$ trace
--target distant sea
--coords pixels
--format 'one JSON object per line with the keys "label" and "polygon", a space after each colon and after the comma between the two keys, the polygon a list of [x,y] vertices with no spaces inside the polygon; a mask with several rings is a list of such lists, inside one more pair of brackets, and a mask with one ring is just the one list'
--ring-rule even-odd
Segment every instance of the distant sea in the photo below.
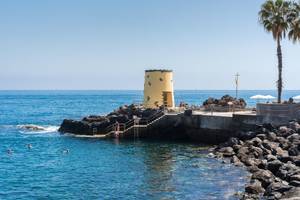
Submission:
{"label": "distant sea", "polygon": [[[125,104],[142,102],[143,91],[0,91],[0,199],[194,199],[236,199],[234,191],[242,191],[247,180],[247,173],[244,168],[235,167],[229,164],[223,164],[222,161],[207,157],[207,146],[198,144],[160,141],[124,141],[75,138],[59,134],[57,129],[64,118],[79,119],[86,115],[93,114],[105,114]],[[175,98],[177,103],[183,101],[190,104],[199,105],[209,97],[219,98],[225,94],[235,95],[235,91],[182,91],[175,91]],[[238,97],[245,98],[249,106],[254,106],[256,102],[249,97],[258,94],[276,96],[276,91],[240,91]],[[22,125],[32,124],[42,126],[46,129],[42,131],[30,131],[22,129]],[[284,99],[300,94],[300,91],[284,91]],[[32,149],[27,149],[27,144],[32,144]],[[7,153],[8,148],[12,150],[12,154]],[[67,148],[70,153],[65,153]]]}

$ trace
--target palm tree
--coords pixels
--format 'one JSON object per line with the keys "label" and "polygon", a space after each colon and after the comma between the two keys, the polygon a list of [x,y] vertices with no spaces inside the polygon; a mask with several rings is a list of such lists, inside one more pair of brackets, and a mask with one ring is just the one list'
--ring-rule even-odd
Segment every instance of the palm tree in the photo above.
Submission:
{"label": "palm tree", "polygon": [[[283,38],[285,38],[287,33],[290,29],[291,24],[294,19],[292,9],[294,5],[291,1],[279,0],[267,0],[261,7],[259,14],[259,20],[262,25],[267,32],[271,32],[275,41],[277,42],[277,46],[278,68],[278,73],[277,88],[278,94],[277,99],[278,103],[281,103],[282,87],[283,87],[282,76],[282,68],[283,66],[282,61],[282,57],[281,42]],[[294,32],[291,37],[294,38],[295,34]],[[297,32],[297,26],[295,30]]]}
{"label": "palm tree", "polygon": [[299,4],[295,3],[293,3],[293,6],[291,14],[291,19],[290,30],[288,34],[289,39],[293,41],[293,43],[296,43],[298,40],[300,43],[300,1]]}

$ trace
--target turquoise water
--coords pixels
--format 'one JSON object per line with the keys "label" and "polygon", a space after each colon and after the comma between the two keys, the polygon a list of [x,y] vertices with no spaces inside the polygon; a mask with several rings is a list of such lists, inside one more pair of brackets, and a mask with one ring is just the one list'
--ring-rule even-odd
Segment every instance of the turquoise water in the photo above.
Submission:
{"label": "turquoise water", "polygon": [[[0,91],[0,199],[236,199],[233,192],[243,190],[247,174],[243,168],[238,168],[228,164],[222,164],[222,161],[207,157],[207,147],[198,144],[169,142],[147,141],[124,141],[75,138],[59,134],[56,130],[64,118],[73,118],[78,119],[89,114],[104,114],[109,112],[121,105],[133,102],[141,102],[142,96],[142,91]],[[184,101],[195,104],[199,104],[209,96],[219,97],[226,93],[234,94],[234,91],[176,91],[176,102]],[[240,95],[249,100],[250,105],[254,105],[255,101],[250,101],[249,97],[255,94],[268,94],[275,95],[275,91],[241,91]],[[43,131],[27,131],[20,128],[20,125],[30,124],[41,125],[47,129]],[[300,91],[289,91],[285,93],[285,98],[300,94]],[[7,149],[11,149],[14,153],[8,154]],[[32,144],[32,149],[27,148],[28,143]],[[69,153],[66,153],[65,149],[69,149]]]}

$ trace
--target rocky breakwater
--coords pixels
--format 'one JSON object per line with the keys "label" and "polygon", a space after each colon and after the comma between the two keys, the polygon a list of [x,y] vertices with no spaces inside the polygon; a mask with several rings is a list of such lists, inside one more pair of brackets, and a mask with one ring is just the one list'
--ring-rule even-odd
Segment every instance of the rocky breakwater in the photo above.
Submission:
{"label": "rocky breakwater", "polygon": [[234,165],[241,166],[246,166],[251,175],[251,180],[245,187],[245,192],[241,195],[241,199],[300,199],[300,146],[300,127],[299,123],[294,121],[287,126],[275,127],[269,124],[266,124],[258,127],[258,129],[252,132],[241,132],[237,138],[231,138],[226,142],[219,145],[214,149],[214,156],[220,158],[228,158]]}
{"label": "rocky breakwater", "polygon": [[132,104],[128,106],[126,105],[120,107],[116,110],[104,116],[96,115],[92,115],[82,118],[84,119],[78,120],[68,119],[64,119],[58,131],[64,133],[70,133],[78,135],[92,135],[107,134],[107,128],[116,123],[117,122],[121,124],[126,123],[135,118],[143,119],[147,119],[152,116],[161,111],[160,109],[147,109],[139,105]]}
{"label": "rocky breakwater", "polygon": [[245,100],[243,98],[237,99],[229,95],[225,95],[219,99],[216,99],[211,97],[204,101],[203,104],[204,108],[207,110],[209,110],[213,108],[216,111],[229,111],[225,109],[228,109],[229,107],[233,107],[236,109],[245,109],[247,105]]}

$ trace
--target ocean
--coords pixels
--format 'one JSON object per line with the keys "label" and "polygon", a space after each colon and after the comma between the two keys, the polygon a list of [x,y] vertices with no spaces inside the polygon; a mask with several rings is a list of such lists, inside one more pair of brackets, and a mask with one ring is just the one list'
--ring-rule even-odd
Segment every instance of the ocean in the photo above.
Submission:
{"label": "ocean", "polygon": [[[142,101],[143,91],[126,91],[0,91],[0,199],[194,199],[237,199],[234,193],[243,190],[248,174],[244,168],[225,164],[220,160],[207,157],[209,146],[191,143],[159,141],[144,141],[140,140],[128,141],[76,138],[58,133],[57,129],[64,118],[80,119],[84,116],[92,114],[105,114],[125,104],[138,103]],[[235,91],[182,91],[175,91],[175,99],[177,103],[182,101],[199,106],[209,96],[218,98],[225,94],[235,95]],[[250,107],[255,106],[256,100],[250,100],[250,96],[258,94],[276,96],[276,91],[239,91],[239,97],[245,98]],[[29,124],[43,126],[46,130],[29,131],[21,127]],[[300,94],[300,91],[284,91],[284,99]],[[28,148],[27,144],[31,144],[32,148]]]}

